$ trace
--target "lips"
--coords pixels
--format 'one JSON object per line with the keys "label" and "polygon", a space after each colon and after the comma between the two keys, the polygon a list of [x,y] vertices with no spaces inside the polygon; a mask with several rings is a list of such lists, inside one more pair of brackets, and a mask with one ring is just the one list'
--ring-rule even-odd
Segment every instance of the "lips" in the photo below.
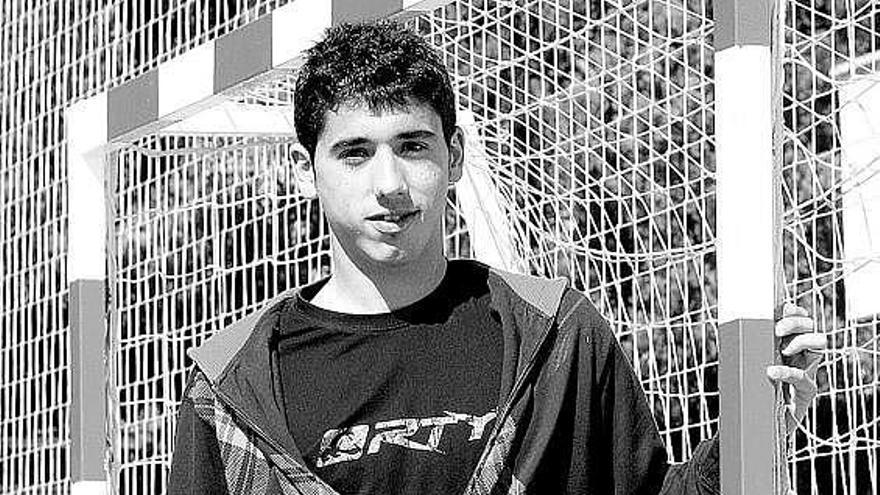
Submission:
{"label": "lips", "polygon": [[407,211],[395,211],[376,214],[366,217],[366,218],[373,226],[377,230],[382,233],[389,234],[399,233],[409,226],[419,213],[419,210],[409,210]]}
{"label": "lips", "polygon": [[392,222],[395,223],[412,216],[416,215],[418,212],[418,210],[410,210],[406,211],[398,211],[388,212],[372,215],[367,217],[367,220]]}

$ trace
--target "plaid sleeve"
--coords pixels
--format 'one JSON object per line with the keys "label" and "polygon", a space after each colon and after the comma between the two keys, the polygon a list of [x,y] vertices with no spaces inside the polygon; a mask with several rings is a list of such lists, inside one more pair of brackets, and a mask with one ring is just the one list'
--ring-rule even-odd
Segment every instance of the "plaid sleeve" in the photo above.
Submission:
{"label": "plaid sleeve", "polygon": [[200,371],[194,370],[180,409],[168,494],[266,495],[270,494],[299,495],[336,495],[335,491],[285,455],[266,455],[257,445],[249,433],[240,427],[229,410],[217,397],[208,381]]}
{"label": "plaid sleeve", "polygon": [[172,473],[169,494],[183,493],[218,494],[265,494],[274,475],[264,455],[245,432],[237,424],[228,410],[218,399],[208,381],[200,371],[194,370],[181,407],[174,455],[172,462]]}
{"label": "plaid sleeve", "polygon": [[171,495],[205,494],[228,495],[229,491],[227,487],[222,458],[213,423],[203,415],[199,413],[199,408],[204,409],[205,397],[193,394],[194,387],[198,387],[200,372],[194,372],[191,377],[179,409],[170,476],[166,494]]}

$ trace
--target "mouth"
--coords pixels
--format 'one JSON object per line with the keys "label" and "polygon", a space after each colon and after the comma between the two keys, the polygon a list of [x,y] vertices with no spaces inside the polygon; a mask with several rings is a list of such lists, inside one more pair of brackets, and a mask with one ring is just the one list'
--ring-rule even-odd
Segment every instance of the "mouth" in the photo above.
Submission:
{"label": "mouth", "polygon": [[384,234],[396,234],[406,229],[420,214],[420,210],[411,210],[407,211],[396,211],[377,214],[366,217],[366,220],[370,222],[376,230]]}

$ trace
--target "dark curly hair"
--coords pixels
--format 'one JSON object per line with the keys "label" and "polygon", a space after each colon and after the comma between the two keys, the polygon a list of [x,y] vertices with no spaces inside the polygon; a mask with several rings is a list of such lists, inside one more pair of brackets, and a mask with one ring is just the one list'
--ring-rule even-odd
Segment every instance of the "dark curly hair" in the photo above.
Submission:
{"label": "dark curly hair", "polygon": [[298,140],[313,158],[318,139],[324,127],[326,111],[335,111],[342,104],[367,105],[372,111],[380,111],[405,108],[414,100],[431,106],[440,117],[447,145],[456,126],[454,95],[447,70],[439,55],[421,36],[395,21],[381,21],[338,25],[327,30],[325,38],[306,52],[306,60],[298,75],[294,96],[294,120]]}

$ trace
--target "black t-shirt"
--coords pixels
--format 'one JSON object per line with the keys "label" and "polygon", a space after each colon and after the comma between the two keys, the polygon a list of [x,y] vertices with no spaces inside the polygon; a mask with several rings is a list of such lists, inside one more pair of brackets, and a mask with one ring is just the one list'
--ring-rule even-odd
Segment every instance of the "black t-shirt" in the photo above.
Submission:
{"label": "black t-shirt", "polygon": [[306,464],[333,488],[344,494],[390,493],[449,494],[463,491],[494,426],[499,393],[502,355],[501,328],[490,309],[486,267],[466,261],[451,261],[440,285],[421,301],[387,314],[355,315],[324,310],[308,302],[323,284],[308,287],[286,305],[277,333],[277,358],[282,395],[289,428],[305,458]]}

